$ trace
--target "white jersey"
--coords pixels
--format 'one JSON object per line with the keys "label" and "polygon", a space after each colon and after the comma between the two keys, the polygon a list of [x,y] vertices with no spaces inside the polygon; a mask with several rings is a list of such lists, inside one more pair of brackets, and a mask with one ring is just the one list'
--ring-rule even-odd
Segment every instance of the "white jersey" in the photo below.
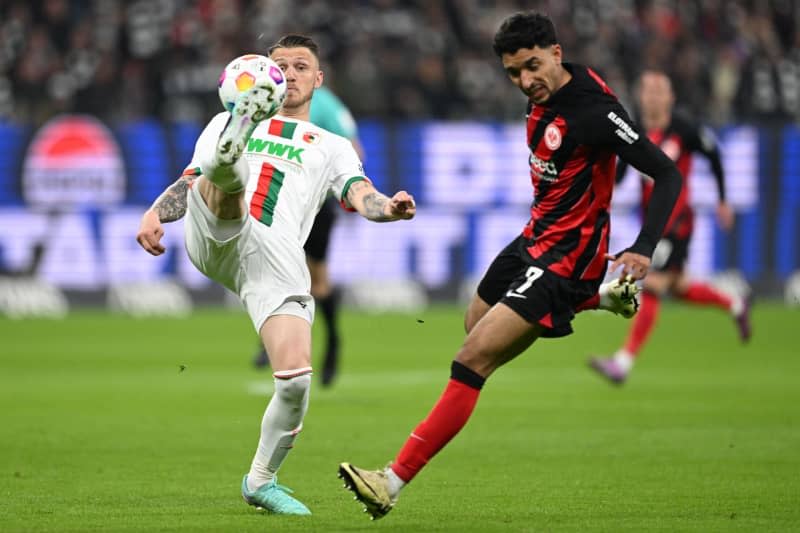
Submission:
{"label": "white jersey", "polygon": [[[353,182],[365,179],[361,163],[349,140],[315,126],[308,122],[277,116],[259,124],[251,136],[243,154],[249,174],[245,194],[249,216],[234,220],[220,220],[208,209],[197,187],[192,187],[188,196],[185,241],[189,257],[200,271],[239,295],[258,332],[269,315],[290,314],[313,322],[314,302],[310,292],[310,279],[303,248],[316,215],[330,191],[342,200]],[[202,161],[208,161],[215,152],[220,134],[230,115],[224,111],[211,120],[198,139],[189,173],[202,174]]]}
{"label": "white jersey", "polygon": [[[349,140],[318,127],[309,122],[276,115],[258,125],[251,136],[243,156],[248,163],[250,173],[245,196],[250,215],[274,232],[280,234],[281,240],[289,239],[302,247],[307,239],[316,215],[330,190],[337,199],[344,201],[349,186],[356,181],[365,179],[362,163]],[[227,122],[229,114],[225,112],[215,115],[198,138],[190,167],[201,167],[200,162],[215,150],[219,136]]]}

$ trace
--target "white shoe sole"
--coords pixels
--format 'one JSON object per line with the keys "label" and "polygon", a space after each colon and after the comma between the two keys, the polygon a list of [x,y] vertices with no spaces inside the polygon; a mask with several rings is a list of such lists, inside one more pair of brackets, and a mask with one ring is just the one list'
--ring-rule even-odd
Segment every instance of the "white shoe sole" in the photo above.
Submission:
{"label": "white shoe sole", "polygon": [[232,165],[242,154],[254,130],[260,122],[273,116],[277,110],[273,98],[273,88],[269,86],[256,86],[244,93],[239,97],[228,121],[220,136],[217,145],[217,159],[219,163],[226,165]]}

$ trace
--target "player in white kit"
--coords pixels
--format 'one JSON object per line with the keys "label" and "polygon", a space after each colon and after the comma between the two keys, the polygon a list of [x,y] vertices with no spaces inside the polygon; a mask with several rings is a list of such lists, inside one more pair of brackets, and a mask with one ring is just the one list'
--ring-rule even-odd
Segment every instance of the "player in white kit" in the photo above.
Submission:
{"label": "player in white kit", "polygon": [[238,294],[262,339],[274,371],[275,391],[263,416],[259,444],[250,469],[242,483],[242,494],[247,503],[280,514],[307,515],[311,511],[277,482],[276,474],[300,430],[307,409],[311,377],[311,323],[315,312],[303,247],[317,212],[330,190],[346,207],[375,222],[413,218],[416,210],[413,197],[402,190],[390,198],[377,191],[366,177],[360,161],[349,140],[326,131],[308,122],[311,97],[323,80],[316,43],[306,36],[286,35],[270,48],[270,57],[283,69],[287,84],[286,98],[277,116],[268,116],[275,103],[269,88],[256,86],[239,98],[232,113],[223,112],[213,118],[200,135],[191,164],[180,179],[170,186],[144,215],[136,238],[142,247],[154,256],[165,252],[160,240],[163,235],[162,223],[176,220],[186,214],[185,237],[189,257],[201,272]]}

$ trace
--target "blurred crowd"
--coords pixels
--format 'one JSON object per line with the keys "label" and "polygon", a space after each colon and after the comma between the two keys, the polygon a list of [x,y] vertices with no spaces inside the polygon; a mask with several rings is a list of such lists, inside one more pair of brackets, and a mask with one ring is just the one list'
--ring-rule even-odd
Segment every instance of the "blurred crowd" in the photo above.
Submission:
{"label": "blurred crowd", "polygon": [[40,123],[60,111],[90,112],[112,122],[153,115],[168,120],[203,121],[220,109],[215,90],[219,73],[228,61],[241,53],[262,52],[284,32],[312,34],[321,44],[326,80],[359,118],[408,119],[508,119],[521,117],[525,99],[505,78],[490,45],[499,23],[512,12],[532,9],[548,13],[555,22],[567,60],[590,65],[600,72],[623,101],[629,105],[636,75],[645,67],[662,68],[672,76],[680,104],[699,117],[718,125],[734,121],[800,120],[800,3],[793,0],[561,0],[549,1],[477,0],[3,0],[0,11],[0,116],[20,122]]}

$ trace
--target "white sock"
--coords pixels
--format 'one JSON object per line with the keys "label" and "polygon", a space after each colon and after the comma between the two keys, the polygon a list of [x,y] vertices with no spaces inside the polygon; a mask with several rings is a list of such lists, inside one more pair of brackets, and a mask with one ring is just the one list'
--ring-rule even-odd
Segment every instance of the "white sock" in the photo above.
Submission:
{"label": "white sock", "polygon": [[608,285],[611,283],[604,283],[600,285],[598,291],[599,297],[598,309],[608,310],[613,307],[613,303],[608,295]]}
{"label": "white sock", "polygon": [[261,434],[258,446],[247,480],[248,490],[252,491],[272,480],[286,457],[302,427],[302,422],[308,407],[311,378],[311,366],[299,369],[275,372],[275,391],[262,419]]}
{"label": "white sock", "polygon": [[218,163],[215,152],[206,159],[201,161],[201,169],[203,176],[224,192],[229,193],[234,193],[242,191],[247,185],[249,178],[249,166],[244,157],[240,157],[233,165],[223,165]]}
{"label": "white sock", "polygon": [[620,349],[615,353],[614,358],[617,365],[626,373],[630,371],[634,364],[635,359],[633,355],[628,351],[624,349]]}
{"label": "white sock", "polygon": [[391,466],[387,466],[385,470],[386,475],[388,480],[389,488],[390,495],[393,499],[396,498],[400,491],[407,483],[399,477],[392,469]]}
{"label": "white sock", "polygon": [[730,310],[731,314],[736,317],[741,314],[744,310],[744,299],[740,296],[736,295],[732,297],[732,302]]}

